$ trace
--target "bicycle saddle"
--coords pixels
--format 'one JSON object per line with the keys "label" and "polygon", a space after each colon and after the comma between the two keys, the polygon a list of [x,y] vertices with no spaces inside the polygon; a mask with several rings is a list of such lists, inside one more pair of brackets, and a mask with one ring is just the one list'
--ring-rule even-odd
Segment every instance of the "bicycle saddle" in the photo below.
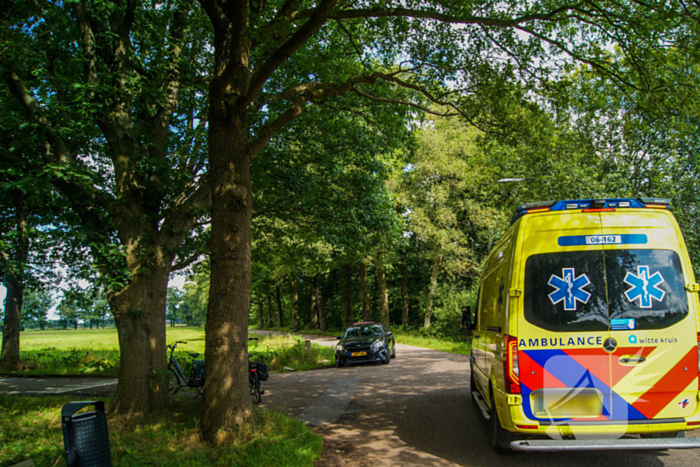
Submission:
{"label": "bicycle saddle", "polygon": [[196,357],[200,356],[200,353],[189,353],[187,354],[193,358],[198,358]]}

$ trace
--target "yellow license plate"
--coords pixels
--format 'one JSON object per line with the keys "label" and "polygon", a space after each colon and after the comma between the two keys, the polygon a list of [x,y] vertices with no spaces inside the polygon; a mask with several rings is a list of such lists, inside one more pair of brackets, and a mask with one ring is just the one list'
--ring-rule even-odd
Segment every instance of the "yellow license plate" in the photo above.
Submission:
{"label": "yellow license plate", "polygon": [[595,388],[548,388],[546,389],[538,389],[531,394],[531,398],[533,413],[538,417],[557,417],[576,418],[597,417],[603,414],[603,394]]}
{"label": "yellow license plate", "polygon": [[354,352],[350,355],[353,357],[367,356],[367,352]]}

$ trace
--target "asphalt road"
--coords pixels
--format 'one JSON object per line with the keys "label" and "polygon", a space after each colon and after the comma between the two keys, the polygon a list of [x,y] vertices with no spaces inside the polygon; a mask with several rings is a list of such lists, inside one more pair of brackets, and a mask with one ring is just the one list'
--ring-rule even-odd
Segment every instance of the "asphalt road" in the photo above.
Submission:
{"label": "asphalt road", "polygon": [[[396,357],[389,365],[371,364],[313,371],[273,374],[264,384],[263,407],[281,410],[314,426],[327,440],[321,467],[414,466],[483,466],[492,467],[517,465],[521,467],[572,466],[610,466],[621,467],[692,466],[700,464],[700,450],[551,453],[514,453],[498,456],[490,448],[488,425],[469,397],[469,372],[468,357],[398,344]],[[59,393],[79,391],[85,394],[104,393],[115,389],[114,379],[66,378],[0,378],[0,393]],[[313,337],[314,341],[324,345],[335,345],[335,339]],[[700,437],[700,430],[692,435]]]}
{"label": "asphalt road", "polygon": [[[337,411],[345,405],[335,422],[317,428],[336,448],[337,458],[326,465],[351,466],[407,466],[416,465],[455,466],[581,466],[649,467],[662,466],[688,466],[700,464],[700,450],[640,451],[553,453],[514,453],[499,456],[491,450],[487,423],[469,397],[469,357],[397,344],[397,358],[387,365],[369,364],[300,373],[274,374],[264,385],[263,406],[278,408],[307,421],[318,422],[318,408],[314,409],[314,404],[320,401],[320,410],[328,406]],[[335,339],[313,338],[317,343],[335,345]],[[335,393],[339,395],[335,408],[327,398]],[[350,396],[346,393],[348,386],[355,388]],[[700,436],[700,430],[692,436]]]}

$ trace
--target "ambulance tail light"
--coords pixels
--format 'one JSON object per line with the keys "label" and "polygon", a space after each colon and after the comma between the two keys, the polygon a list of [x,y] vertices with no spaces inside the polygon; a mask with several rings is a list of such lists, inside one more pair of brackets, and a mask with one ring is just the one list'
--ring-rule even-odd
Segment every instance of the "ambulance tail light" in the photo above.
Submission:
{"label": "ambulance tail light", "polygon": [[521,394],[519,369],[518,350],[518,342],[516,337],[508,335],[504,335],[505,351],[505,363],[504,367],[505,385],[507,392],[513,394]]}

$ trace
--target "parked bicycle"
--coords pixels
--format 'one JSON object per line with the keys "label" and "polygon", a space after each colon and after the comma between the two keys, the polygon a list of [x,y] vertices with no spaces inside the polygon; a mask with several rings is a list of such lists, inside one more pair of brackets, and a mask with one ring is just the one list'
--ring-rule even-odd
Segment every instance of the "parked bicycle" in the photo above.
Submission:
{"label": "parked bicycle", "polygon": [[187,344],[187,342],[181,341],[177,341],[173,344],[166,347],[170,350],[170,355],[168,363],[168,369],[170,373],[169,390],[173,395],[178,393],[182,387],[193,389],[197,392],[197,396],[202,396],[205,376],[205,369],[204,360],[194,360],[201,354],[197,353],[188,353],[193,359],[193,361],[189,377],[186,377],[182,369],[174,356],[174,352],[178,344]]}
{"label": "parked bicycle", "polygon": [[[265,391],[261,389],[260,381],[266,381],[269,376],[267,365],[262,362],[250,361],[257,354],[254,352],[249,352],[249,377],[250,395],[254,397],[257,403],[260,404],[262,395]],[[249,338],[248,341],[257,340],[259,338]]]}
{"label": "parked bicycle", "polygon": [[[187,342],[181,341],[177,341],[173,344],[166,347],[170,350],[170,355],[168,364],[168,368],[170,375],[169,389],[172,394],[176,394],[184,387],[196,390],[198,396],[202,395],[205,379],[205,360],[195,360],[201,354],[197,353],[187,353],[194,359],[192,365],[190,376],[186,377],[181,367],[174,356],[174,352],[178,344],[187,344]],[[262,362],[250,361],[255,353],[249,353],[249,378],[250,395],[254,397],[257,403],[261,403],[261,396],[265,392],[261,387],[260,382],[268,379],[269,375],[267,365]],[[256,338],[250,338],[247,340],[259,340]]]}

